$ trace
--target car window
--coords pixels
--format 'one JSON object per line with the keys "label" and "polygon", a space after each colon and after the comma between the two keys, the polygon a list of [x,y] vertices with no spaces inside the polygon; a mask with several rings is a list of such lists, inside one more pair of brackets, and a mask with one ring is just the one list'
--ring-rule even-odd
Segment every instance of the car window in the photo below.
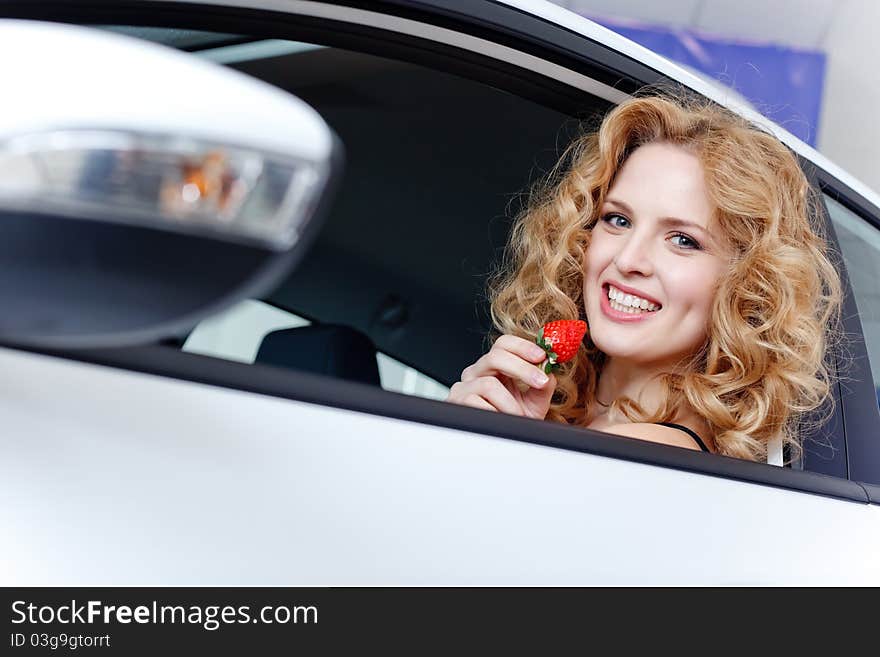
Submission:
{"label": "car window", "polygon": [[877,283],[880,278],[880,230],[871,225],[859,216],[834,199],[826,195],[825,200],[836,232],[854,296],[857,304],[874,382],[874,388],[880,392],[880,288]]}
{"label": "car window", "polygon": [[[327,45],[224,34],[222,40],[201,32],[190,37],[208,45],[187,47],[194,54],[235,69],[290,92],[314,107],[339,137],[345,152],[345,170],[319,234],[299,265],[275,290],[201,323],[187,340],[183,350],[252,364],[265,336],[280,329],[341,325],[365,337],[375,351],[370,356],[378,365],[377,384],[388,390],[443,400],[463,369],[486,351],[490,326],[485,286],[505,247],[513,218],[528,199],[529,186],[553,168],[563,150],[587,123],[592,124],[612,106],[611,101],[580,89],[575,108],[542,78],[541,93],[513,93],[498,77],[461,64],[442,68]],[[781,465],[782,449],[772,451],[768,462]],[[167,42],[164,31],[139,36]],[[299,370],[296,364],[271,363]]]}
{"label": "car window", "polygon": [[[200,323],[190,334],[183,346],[183,351],[247,363],[255,362],[261,343],[266,335],[273,331],[302,327],[312,325],[309,320],[258,300],[244,300],[231,308]],[[376,353],[376,359],[383,389],[401,393],[442,400],[448,395],[449,389],[431,378],[383,353]]]}
{"label": "car window", "polygon": [[[269,331],[305,321],[278,309],[290,309],[319,325],[342,326],[368,339],[376,349],[383,388],[442,400],[465,367],[484,353],[490,324],[485,284],[503,249],[512,220],[533,181],[550,170],[580,125],[571,115],[466,77],[387,57],[295,41],[250,39],[224,34],[222,42],[204,33],[176,37],[209,44],[193,53],[238,70],[293,93],[316,109],[337,134],[346,153],[342,181],[316,241],[288,279],[261,300],[269,304],[256,314],[256,301],[199,325],[185,348],[251,363],[261,338]],[[586,115],[601,114],[610,103],[585,94],[580,108]],[[161,31],[145,30],[138,35],[166,43],[170,37]]]}
{"label": "car window", "polygon": [[[554,167],[561,150],[581,128],[579,118],[473,80],[408,62],[326,46],[274,39],[207,47],[195,53],[290,91],[316,108],[344,144],[346,161],[342,184],[320,234],[303,261],[284,282],[264,299],[263,318],[255,321],[256,302],[203,323],[188,340],[185,349],[252,363],[261,339],[271,330],[305,324],[304,316],[321,325],[344,326],[365,336],[377,349],[382,388],[443,400],[463,369],[485,352],[489,321],[485,285],[504,248],[510,226],[532,182]],[[597,117],[610,107],[608,101],[584,94],[580,114]],[[781,450],[773,451],[768,462],[782,464]],[[296,309],[294,316],[279,308]]]}

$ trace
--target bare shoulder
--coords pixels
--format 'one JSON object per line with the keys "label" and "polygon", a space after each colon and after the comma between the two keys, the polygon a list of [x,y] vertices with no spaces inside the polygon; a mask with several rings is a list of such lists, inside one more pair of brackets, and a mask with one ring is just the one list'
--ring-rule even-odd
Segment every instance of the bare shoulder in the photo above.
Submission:
{"label": "bare shoulder", "polygon": [[654,442],[700,451],[701,449],[690,435],[678,429],[661,425],[646,423],[622,423],[608,426],[600,430],[609,433]]}

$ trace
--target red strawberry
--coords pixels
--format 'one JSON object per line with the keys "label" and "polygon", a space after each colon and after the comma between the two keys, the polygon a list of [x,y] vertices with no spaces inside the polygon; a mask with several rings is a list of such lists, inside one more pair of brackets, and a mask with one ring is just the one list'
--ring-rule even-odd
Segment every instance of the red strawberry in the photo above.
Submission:
{"label": "red strawberry", "polygon": [[557,320],[545,324],[535,342],[547,351],[548,357],[543,368],[545,373],[549,373],[558,369],[559,364],[567,362],[576,355],[587,329],[586,321],[578,320]]}

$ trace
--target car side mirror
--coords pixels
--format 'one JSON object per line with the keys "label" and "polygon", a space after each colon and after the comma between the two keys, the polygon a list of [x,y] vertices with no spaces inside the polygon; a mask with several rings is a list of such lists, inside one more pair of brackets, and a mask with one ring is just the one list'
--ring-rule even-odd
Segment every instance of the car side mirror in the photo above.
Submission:
{"label": "car side mirror", "polygon": [[288,93],[237,72],[166,47],[94,29],[28,21],[0,20],[0,55],[7,64],[0,72],[4,98],[0,112],[0,342],[54,348],[123,346],[180,334],[207,316],[247,296],[258,296],[270,289],[298,262],[310,243],[341,167],[342,149],[333,132],[313,109]]}

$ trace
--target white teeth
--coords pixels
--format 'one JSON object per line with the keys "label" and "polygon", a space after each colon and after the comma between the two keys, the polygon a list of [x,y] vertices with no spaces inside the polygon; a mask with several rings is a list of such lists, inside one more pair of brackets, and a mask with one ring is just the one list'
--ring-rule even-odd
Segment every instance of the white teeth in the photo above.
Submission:
{"label": "white teeth", "polygon": [[652,312],[658,310],[659,306],[635,295],[627,294],[609,285],[608,290],[608,297],[612,308],[618,312],[635,313],[640,313],[645,311]]}

